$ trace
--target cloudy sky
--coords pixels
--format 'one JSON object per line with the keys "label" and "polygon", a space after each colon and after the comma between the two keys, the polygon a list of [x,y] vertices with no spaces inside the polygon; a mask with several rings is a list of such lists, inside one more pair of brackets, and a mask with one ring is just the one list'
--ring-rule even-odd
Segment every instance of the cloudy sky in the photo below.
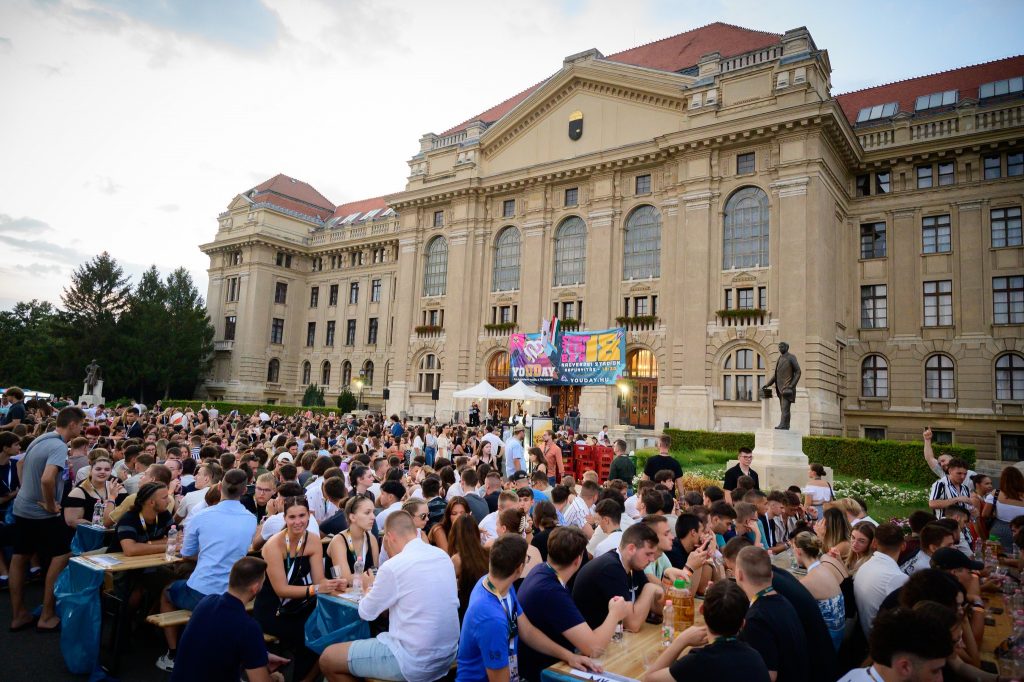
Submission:
{"label": "cloudy sky", "polygon": [[832,12],[837,3],[728,0],[561,0],[435,2],[411,0],[1,0],[0,13],[0,309],[33,297],[57,302],[73,267],[106,249],[135,276],[153,262],[164,272],[185,264],[205,294],[207,260],[196,246],[213,239],[216,217],[236,194],[279,172],[308,181],[337,204],[400,190],[422,133],[442,131],[554,73],[565,56],[595,47],[607,54],[718,21],[779,33],[804,24],[831,59],[836,93],[1020,53],[1024,2],[875,2]]}

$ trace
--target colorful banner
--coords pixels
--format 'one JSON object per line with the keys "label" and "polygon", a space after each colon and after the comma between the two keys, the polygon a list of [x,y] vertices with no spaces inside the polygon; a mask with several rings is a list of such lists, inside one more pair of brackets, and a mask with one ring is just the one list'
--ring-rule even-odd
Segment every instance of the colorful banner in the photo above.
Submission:
{"label": "colorful banner", "polygon": [[521,380],[531,384],[546,385],[598,385],[615,383],[625,373],[625,328],[617,328],[608,330],[558,333],[553,344],[547,334],[528,334],[518,333],[510,335],[510,380],[514,383]]}

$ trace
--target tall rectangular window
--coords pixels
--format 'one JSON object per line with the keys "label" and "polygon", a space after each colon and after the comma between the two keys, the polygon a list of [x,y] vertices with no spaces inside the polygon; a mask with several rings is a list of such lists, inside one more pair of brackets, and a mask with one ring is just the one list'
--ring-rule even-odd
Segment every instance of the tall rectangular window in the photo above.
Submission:
{"label": "tall rectangular window", "polygon": [[275,288],[275,296],[274,300],[276,304],[285,304],[287,295],[287,283],[281,282],[277,282]]}
{"label": "tall rectangular window", "polygon": [[444,214],[443,210],[439,210],[434,212],[433,217],[433,227],[438,228],[443,227],[444,223]]}
{"label": "tall rectangular window", "polygon": [[578,205],[578,188],[567,188],[564,193],[564,207],[573,207]]}
{"label": "tall rectangular window", "polygon": [[1019,461],[1024,460],[1024,434],[1001,434],[1000,439],[1001,453],[1003,461]]}
{"label": "tall rectangular window", "polygon": [[952,280],[941,280],[924,282],[923,288],[924,294],[924,326],[951,326],[953,322],[952,295]]}
{"label": "tall rectangular window", "polygon": [[990,210],[990,216],[992,240],[992,246],[998,248],[1012,246],[1021,246],[1024,241],[1022,237],[1022,216],[1021,207],[1011,207]]}
{"label": "tall rectangular window", "polygon": [[336,322],[332,320],[326,322],[325,346],[330,347],[334,346],[336,326]]}
{"label": "tall rectangular window", "polygon": [[229,302],[237,302],[239,297],[239,277],[232,277],[227,279],[227,291],[226,300]]}
{"label": "tall rectangular window", "polygon": [[1007,153],[1007,177],[1014,177],[1024,175],[1024,152]]}
{"label": "tall rectangular window", "polygon": [[748,153],[740,154],[736,156],[737,167],[736,171],[738,175],[751,174],[755,172],[755,152],[750,152]]}
{"label": "tall rectangular window", "polygon": [[371,302],[380,302],[381,298],[381,279],[373,279],[371,282]]}
{"label": "tall rectangular window", "polygon": [[987,155],[983,157],[984,179],[988,180],[1001,178],[1001,155],[997,154],[993,155]]}
{"label": "tall rectangular window", "polygon": [[236,331],[236,316],[225,316],[224,335],[224,340],[234,340]]}
{"label": "tall rectangular window", "polygon": [[767,310],[767,287],[758,287],[758,308],[762,310]]}
{"label": "tall rectangular window", "polygon": [[871,175],[869,174],[863,174],[856,176],[855,182],[856,192],[856,196],[859,197],[869,196],[871,193]]}
{"label": "tall rectangular window", "polygon": [[316,322],[310,321],[307,325],[307,332],[306,347],[312,347],[315,343]]}
{"label": "tall rectangular window", "polygon": [[634,316],[645,316],[649,314],[648,301],[648,297],[636,297],[634,300]]}
{"label": "tall rectangular window", "polygon": [[953,185],[955,182],[955,163],[951,161],[949,162],[940,162],[938,165],[938,173],[939,185],[942,186]]}
{"label": "tall rectangular window", "polygon": [[933,168],[931,164],[916,167],[917,188],[931,188],[933,185]]}
{"label": "tall rectangular window", "polygon": [[319,290],[319,286],[315,286],[310,289],[310,307],[314,308],[318,307]]}
{"label": "tall rectangular window", "polygon": [[726,289],[724,301],[726,310],[731,310],[733,307],[733,289]]}
{"label": "tall rectangular window", "polygon": [[347,320],[346,339],[346,346],[354,346],[356,339],[356,320]]}
{"label": "tall rectangular window", "polygon": [[515,199],[508,199],[503,201],[502,208],[502,216],[505,218],[509,218],[514,217],[515,213]]}
{"label": "tall rectangular window", "polygon": [[882,258],[886,257],[886,222],[865,223],[860,226],[861,232],[861,259],[865,259]]}
{"label": "tall rectangular window", "polygon": [[374,346],[377,342],[378,334],[378,318],[374,317],[368,319],[368,334],[367,343]]}
{"label": "tall rectangular window", "polygon": [[576,307],[575,302],[570,301],[562,302],[562,319],[577,319]]}
{"label": "tall rectangular window", "polygon": [[922,218],[922,236],[923,254],[951,253],[951,237],[950,218],[949,214],[930,216]]}
{"label": "tall rectangular window", "polygon": [[283,344],[284,322],[283,318],[272,318],[271,343],[276,344]]}
{"label": "tall rectangular window", "polygon": [[651,191],[651,175],[648,174],[640,175],[635,177],[635,194],[638,195],[649,194]]}
{"label": "tall rectangular window", "polygon": [[891,171],[879,171],[875,173],[875,190],[876,194],[886,194],[890,193],[891,187]]}
{"label": "tall rectangular window", "polygon": [[329,291],[329,306],[336,306],[338,301],[339,289],[339,285],[335,284],[331,284]]}
{"label": "tall rectangular window", "polygon": [[1024,324],[1024,276],[993,277],[994,324]]}
{"label": "tall rectangular window", "polygon": [[349,300],[349,304],[357,304],[359,295],[359,286],[358,282],[352,282],[350,285]]}
{"label": "tall rectangular window", "polygon": [[883,328],[887,327],[887,285],[867,285],[861,287],[861,329]]}
{"label": "tall rectangular window", "polygon": [[737,291],[737,309],[752,309],[754,306],[754,288],[739,288]]}

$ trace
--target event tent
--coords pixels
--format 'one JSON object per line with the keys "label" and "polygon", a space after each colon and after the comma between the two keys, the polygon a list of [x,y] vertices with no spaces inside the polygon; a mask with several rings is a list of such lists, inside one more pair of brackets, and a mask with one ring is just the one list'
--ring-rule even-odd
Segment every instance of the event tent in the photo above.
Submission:
{"label": "event tent", "polygon": [[551,403],[551,397],[537,391],[523,382],[520,381],[509,388],[499,392],[492,398],[515,401],[535,401],[547,403]]}
{"label": "event tent", "polygon": [[497,398],[502,392],[493,386],[488,381],[484,380],[474,386],[460,391],[456,391],[453,395],[454,398],[461,398],[483,400],[487,400],[491,398]]}

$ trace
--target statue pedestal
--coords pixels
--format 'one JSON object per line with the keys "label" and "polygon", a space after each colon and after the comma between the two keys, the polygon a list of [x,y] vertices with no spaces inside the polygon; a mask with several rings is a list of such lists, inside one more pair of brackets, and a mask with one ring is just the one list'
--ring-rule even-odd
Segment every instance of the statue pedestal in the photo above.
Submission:
{"label": "statue pedestal", "polygon": [[[762,426],[755,433],[752,468],[758,472],[761,488],[765,490],[783,490],[793,485],[803,488],[808,480],[808,472],[809,460],[802,450],[802,433],[790,430],[780,430],[769,427],[769,397],[762,399]],[[826,480],[832,481],[832,470],[826,467]],[[731,460],[727,466],[732,467],[736,462]]]}
{"label": "statue pedestal", "polygon": [[91,392],[89,390],[87,385],[83,385],[83,394],[78,397],[78,404],[86,403],[88,405],[97,405],[104,404],[105,400],[103,396],[103,380],[97,380]]}

